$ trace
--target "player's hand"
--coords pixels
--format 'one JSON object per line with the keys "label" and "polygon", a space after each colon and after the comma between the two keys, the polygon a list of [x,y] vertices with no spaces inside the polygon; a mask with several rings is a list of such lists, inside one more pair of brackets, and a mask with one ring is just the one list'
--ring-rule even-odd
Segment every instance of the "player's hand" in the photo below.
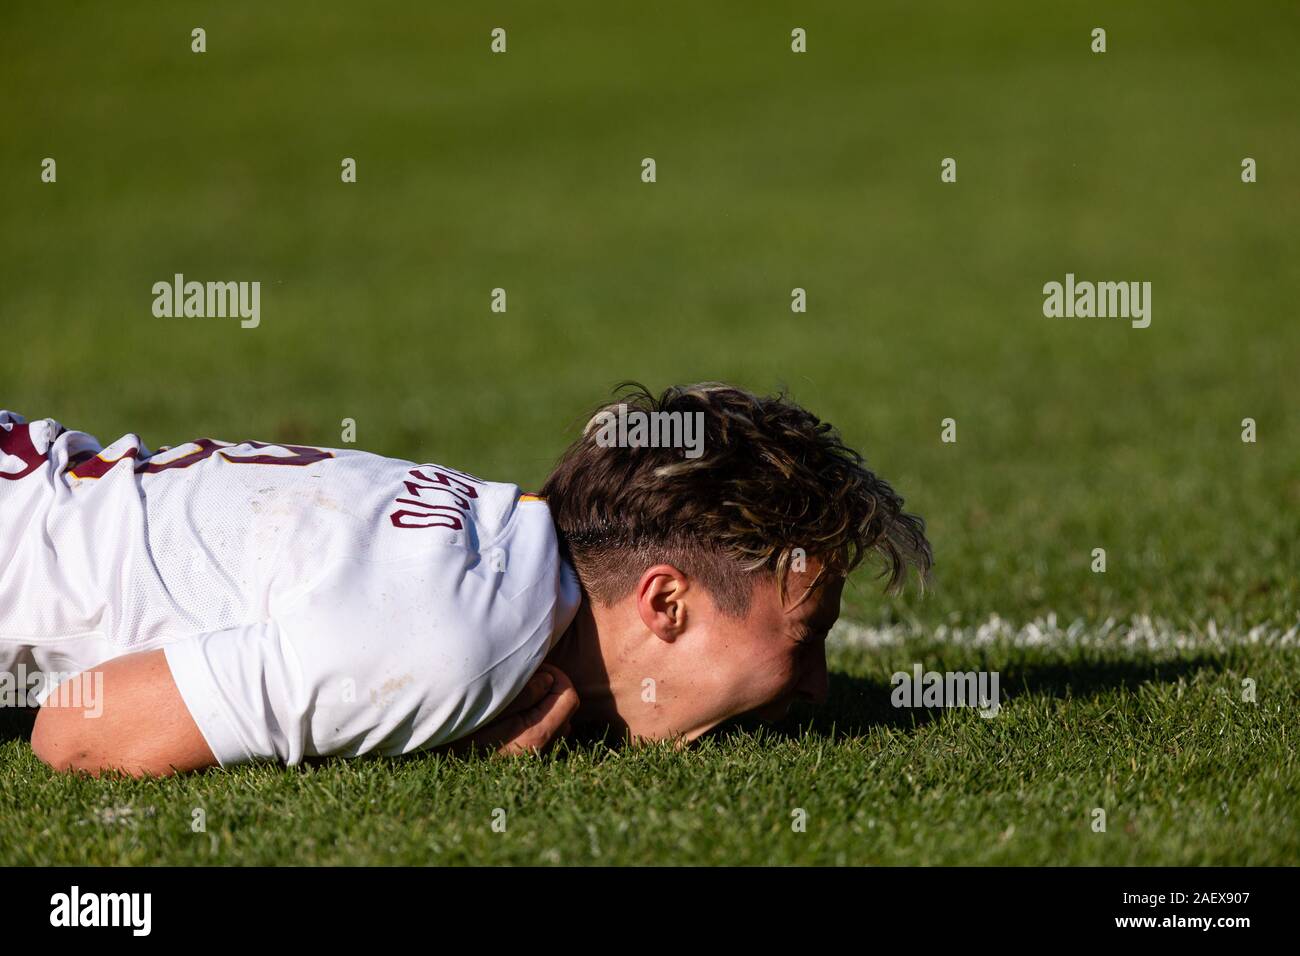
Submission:
{"label": "player's hand", "polygon": [[459,754],[475,747],[507,755],[515,755],[527,752],[538,753],[550,743],[569,732],[571,719],[578,708],[579,700],[572,683],[562,671],[552,665],[543,663],[539,669],[529,680],[522,691],[494,721],[467,737],[455,742],[451,749]]}

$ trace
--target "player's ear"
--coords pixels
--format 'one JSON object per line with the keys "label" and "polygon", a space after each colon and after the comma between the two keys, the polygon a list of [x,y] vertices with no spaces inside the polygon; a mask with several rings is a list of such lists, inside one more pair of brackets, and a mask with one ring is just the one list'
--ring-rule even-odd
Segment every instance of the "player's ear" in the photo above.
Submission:
{"label": "player's ear", "polygon": [[639,615],[645,627],[665,641],[675,640],[686,627],[687,613],[686,595],[690,588],[690,582],[686,575],[674,566],[667,564],[660,564],[647,569],[639,579],[634,595]]}

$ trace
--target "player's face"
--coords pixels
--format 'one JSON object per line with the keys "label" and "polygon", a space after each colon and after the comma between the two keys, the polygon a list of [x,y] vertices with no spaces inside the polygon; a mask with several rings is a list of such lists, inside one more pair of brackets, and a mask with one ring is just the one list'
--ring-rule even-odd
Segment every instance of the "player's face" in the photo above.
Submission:
{"label": "player's face", "polygon": [[702,675],[701,684],[691,696],[694,703],[680,714],[689,741],[726,720],[747,713],[765,720],[780,720],[796,700],[824,703],[828,690],[825,639],[840,613],[843,578],[829,577],[800,602],[816,572],[815,566],[804,572],[790,572],[787,590],[788,600],[783,603],[775,580],[762,581],[756,588],[748,613],[742,618],[731,618],[714,611],[706,613],[704,641],[695,644],[695,673]]}

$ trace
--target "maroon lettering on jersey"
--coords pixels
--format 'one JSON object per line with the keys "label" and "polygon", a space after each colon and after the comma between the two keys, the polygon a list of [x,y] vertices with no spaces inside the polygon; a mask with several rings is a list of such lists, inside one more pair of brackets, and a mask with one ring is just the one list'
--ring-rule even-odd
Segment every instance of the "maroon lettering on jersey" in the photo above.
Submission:
{"label": "maroon lettering on jersey", "polygon": [[233,464],[248,464],[304,466],[334,457],[332,452],[310,446],[280,445],[251,441],[239,443],[259,449],[280,448],[289,451],[291,455],[234,454],[226,450],[236,446],[232,444],[203,438],[190,443],[199,447],[195,452],[166,463],[146,462],[139,470],[144,473],[154,474],[171,469],[186,468],[206,459],[219,452],[222,459]]}
{"label": "maroon lettering on jersey", "polygon": [[203,461],[223,447],[224,444],[209,438],[201,438],[189,443],[198,447],[194,452],[168,462],[160,463],[152,461],[152,457],[141,464],[137,470],[143,473],[154,474],[173,469],[184,469]]}
{"label": "maroon lettering on jersey", "polygon": [[320,448],[283,444],[276,445],[249,440],[241,443],[258,449],[273,448],[286,449],[294,454],[288,456],[280,455],[233,455],[223,451],[221,456],[229,462],[255,464],[300,466],[304,466],[334,457],[333,453]]}
{"label": "maroon lettering on jersey", "polygon": [[[437,482],[450,487],[455,487],[469,498],[477,497],[477,491],[465,481],[472,481],[479,484],[484,483],[480,479],[461,473],[430,466],[423,466],[432,469],[432,476],[427,475],[419,469],[412,469],[410,475],[426,482]],[[457,478],[451,476],[456,474]]]}
{"label": "maroon lettering on jersey", "polygon": [[[426,498],[434,494],[442,493],[450,496],[457,507],[468,512],[470,506],[468,499],[459,495],[449,487],[438,485],[424,485],[405,480],[404,484],[409,494],[416,498]],[[420,506],[428,502],[422,501],[413,501],[398,498],[399,503],[408,503]]]}
{"label": "maroon lettering on jersey", "polygon": [[464,527],[461,519],[454,514],[438,514],[430,512],[414,512],[403,508],[390,514],[391,523],[397,528],[422,528],[441,527],[453,530],[460,530]]}
{"label": "maroon lettering on jersey", "polygon": [[28,425],[14,423],[8,428],[0,427],[0,453],[16,458],[23,464],[22,470],[16,472],[0,471],[0,477],[9,480],[21,479],[34,471],[47,461],[47,454],[38,452],[31,440]]}
{"label": "maroon lettering on jersey", "polygon": [[100,479],[122,460],[136,459],[135,472],[141,474],[157,474],[165,471],[189,468],[219,453],[222,459],[233,464],[304,466],[334,457],[332,452],[308,446],[279,445],[250,441],[240,443],[257,449],[274,448],[287,450],[289,455],[234,454],[227,450],[237,446],[205,437],[188,443],[196,450],[170,461],[160,462],[153,460],[157,454],[170,449],[165,447],[148,457],[141,459],[139,446],[130,446],[118,459],[104,459],[101,454],[77,464],[68,471],[71,476],[82,479]]}
{"label": "maroon lettering on jersey", "polygon": [[82,479],[100,479],[121,461],[138,458],[139,452],[138,447],[132,446],[118,458],[110,460],[105,459],[99,455],[89,459],[69,470],[70,476]]}
{"label": "maroon lettering on jersey", "polygon": [[[418,481],[404,480],[403,484],[409,497],[397,497],[393,503],[412,507],[399,509],[389,514],[391,523],[398,528],[423,528],[440,527],[459,530],[464,526],[460,516],[469,516],[470,506],[469,498],[478,498],[477,490],[467,482],[483,483],[480,479],[431,465],[423,465],[408,472],[409,477]],[[450,496],[452,503],[448,505],[444,499],[427,500],[439,493]]]}

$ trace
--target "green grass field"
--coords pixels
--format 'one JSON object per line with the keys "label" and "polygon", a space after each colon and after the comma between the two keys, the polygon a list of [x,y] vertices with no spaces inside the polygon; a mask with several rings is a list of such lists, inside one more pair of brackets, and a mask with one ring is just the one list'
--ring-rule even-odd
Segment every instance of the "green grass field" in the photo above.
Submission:
{"label": "green grass field", "polygon": [[[624,378],[662,385],[713,378],[789,393],[838,427],[927,519],[938,562],[932,590],[885,598],[866,571],[855,576],[832,647],[832,702],[777,729],[727,726],[687,753],[581,744],[542,759],[465,761],[439,756],[216,771],[170,781],[95,781],[55,776],[31,756],[20,713],[0,713],[0,863],[363,863],[1294,864],[1300,856],[1298,568],[1300,564],[1300,187],[1300,91],[1294,68],[1300,13],[1273,3],[944,3],[654,4],[635,11],[595,4],[463,4],[53,3],[13,6],[0,14],[0,325],[5,345],[0,406],[113,438],[137,430],[154,447],[205,435],[339,445],[341,420],[355,418],[359,447],[536,486],[593,404]],[[174,275],[262,281],[261,326],[244,331],[234,319],[155,319],[150,286]],[[893,709],[890,673],[926,669],[999,671],[1001,713]],[[1152,322],[1044,318],[1042,286],[1065,277],[1152,282]],[[489,30],[508,29],[508,53],[489,53]],[[794,26],[808,30],[808,53],[789,52]],[[358,160],[358,182],[340,183],[342,158]],[[940,183],[942,158],[958,160],[958,182]],[[1107,53],[1089,51],[1094,26],[1108,29]],[[189,52],[193,27],[207,29],[207,53]],[[792,288],[807,289],[808,313],[791,313]],[[1243,157],[1258,161],[1258,183],[1241,182]],[[657,160],[657,183],[640,182],[642,158]],[[507,289],[508,312],[488,310],[495,287]],[[57,183],[40,182],[43,158],[57,159]],[[942,419],[957,420],[957,442],[940,441]],[[1258,441],[1242,442],[1242,419],[1257,422]],[[1097,547],[1108,553],[1104,575],[1089,569]]]}

